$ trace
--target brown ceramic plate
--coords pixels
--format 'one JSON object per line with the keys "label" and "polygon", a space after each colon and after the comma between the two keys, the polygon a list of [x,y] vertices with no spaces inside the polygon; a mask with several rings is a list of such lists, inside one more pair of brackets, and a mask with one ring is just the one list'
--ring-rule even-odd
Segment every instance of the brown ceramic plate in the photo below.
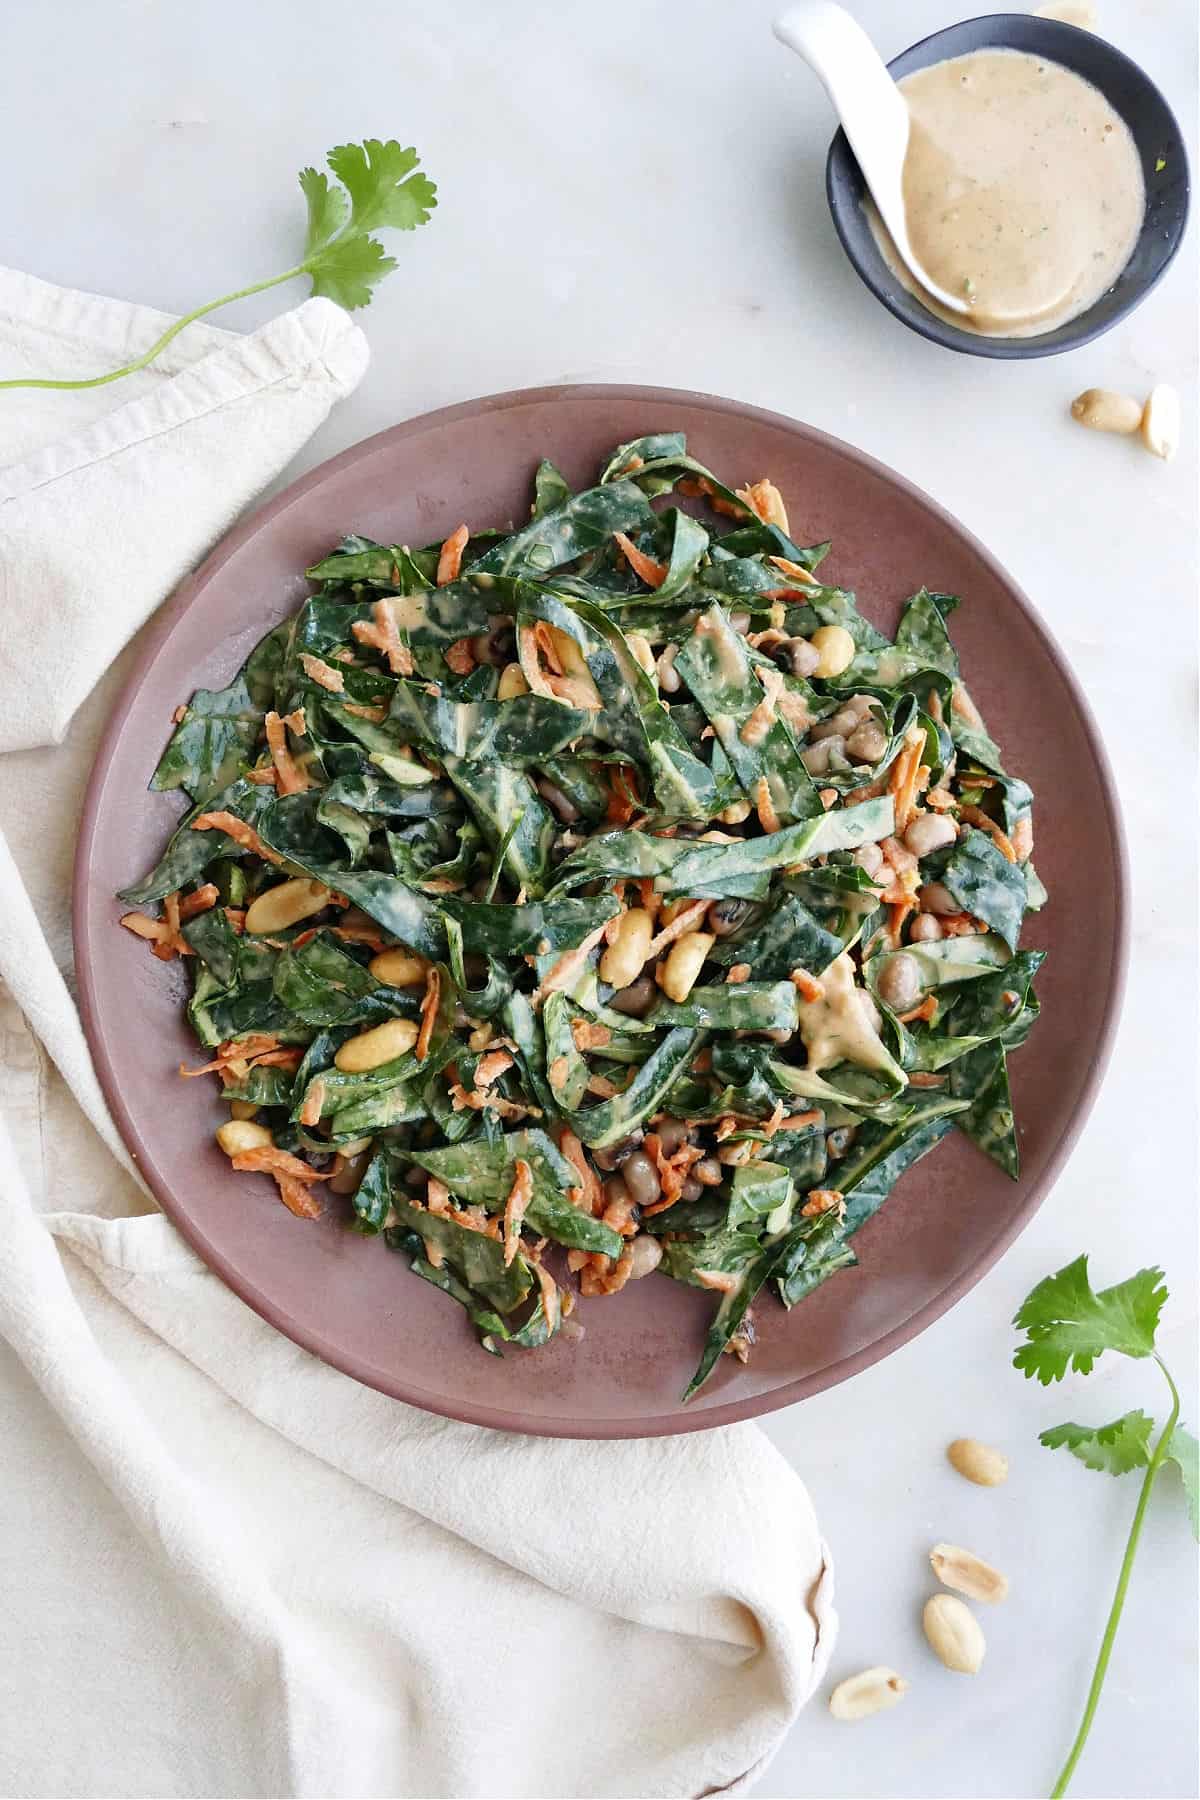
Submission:
{"label": "brown ceramic plate", "polygon": [[[786,418],[693,393],[598,386],[518,391],[451,408],[382,433],[309,474],[232,533],[168,605],[149,636],[103,741],[86,799],[76,861],[74,908],[76,960],[83,1017],[102,1085],[122,1136],[164,1209],[207,1263],[256,1311],[295,1341],[361,1381],[428,1410],[493,1427],[566,1437],[663,1435],[726,1423],[800,1400],[867,1367],[924,1329],[971,1288],[1026,1224],[1062,1165],[1088,1111],[1108,1054],[1124,975],[1124,855],[1108,766],[1085,702],[1059,651],[1022,594],[976,541],[922,493],[856,450]],[[923,583],[964,597],[952,628],[973,693],[1014,768],[1036,788],[1037,863],[1053,897],[1026,936],[1051,952],[1039,986],[1044,1016],[1012,1066],[1025,1172],[1015,1184],[958,1134],[910,1172],[856,1243],[861,1266],[839,1274],[789,1315],[771,1300],[757,1308],[760,1340],[747,1367],[729,1357],[686,1409],[678,1399],[696,1362],[712,1297],[655,1277],[583,1308],[586,1336],[495,1360],[480,1351],[459,1310],[380,1245],[347,1231],[333,1207],[318,1225],[292,1219],[265,1183],[232,1174],[212,1137],[225,1112],[210,1081],[181,1082],[174,1071],[196,1053],[184,1019],[185,977],[119,928],[114,892],[154,864],[180,810],[178,797],[145,791],[177,705],[198,686],[224,686],[258,638],[307,594],[303,570],[349,529],[386,541],[432,542],[466,518],[480,527],[524,518],[537,458],[550,455],[574,484],[585,485],[615,443],[661,429],[685,429],[694,455],[741,480],[769,474],[787,496],[799,541],[835,540],[826,568],[888,630],[903,598]],[[1087,868],[1088,930],[1081,930],[1072,897]]]}

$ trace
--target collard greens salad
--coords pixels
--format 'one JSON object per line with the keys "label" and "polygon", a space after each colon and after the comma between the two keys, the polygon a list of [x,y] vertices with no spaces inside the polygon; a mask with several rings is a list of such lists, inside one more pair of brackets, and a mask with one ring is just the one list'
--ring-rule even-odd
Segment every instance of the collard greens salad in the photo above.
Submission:
{"label": "collard greens salad", "polygon": [[443,544],[415,550],[350,536],[308,573],[317,591],[257,646],[234,681],[183,706],[151,787],[183,790],[192,803],[154,871],[124,892],[127,925],[161,958],[184,957],[194,980],[188,1015],[206,1056],[188,1075],[215,1074],[232,1116],[216,1135],[238,1171],[269,1176],[298,1218],[335,1205],[463,1307],[487,1350],[544,1345],[577,1307],[654,1271],[713,1292],[716,1306],[688,1396],[729,1350],[745,1361],[754,1339],[752,1307],[767,1288],[789,1309],[856,1257],[851,1242],[908,1167],[957,1127],[1015,1179],[1019,1160],[1006,1061],[1036,1020],[1039,951],[1020,948],[1023,918],[1046,898],[1032,866],[1032,793],[1008,772],[962,681],[946,623],[958,601],[923,589],[908,601],[893,642],[816,573],[829,546],[793,542],[783,498],[768,479],[734,491],[688,455],[682,433],[663,433],[618,446],[589,489],[576,494],[549,461],[537,469],[531,518],[514,531],[457,529]]}

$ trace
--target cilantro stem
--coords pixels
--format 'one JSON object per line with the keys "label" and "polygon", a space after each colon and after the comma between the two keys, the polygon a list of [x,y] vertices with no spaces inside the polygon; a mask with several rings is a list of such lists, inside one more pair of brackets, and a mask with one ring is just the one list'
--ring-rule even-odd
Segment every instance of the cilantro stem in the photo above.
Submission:
{"label": "cilantro stem", "polygon": [[1172,1396],[1172,1408],[1147,1466],[1130,1530],[1112,1605],[1101,1644],[1080,1726],[1070,1752],[1051,1794],[1051,1800],[1058,1800],[1067,1793],[1068,1786],[1087,1741],[1102,1690],[1122,1613],[1149,1499],[1158,1473],[1165,1458],[1180,1412],[1180,1397],[1172,1378],[1161,1358],[1155,1353],[1154,1358],[1166,1380]]}
{"label": "cilantro stem", "polygon": [[80,390],[101,387],[146,367],[188,325],[223,306],[271,288],[306,272],[307,264],[302,263],[280,274],[232,292],[199,307],[174,322],[141,356],[122,367],[94,377],[78,379],[18,378],[0,380],[0,391],[14,389]]}

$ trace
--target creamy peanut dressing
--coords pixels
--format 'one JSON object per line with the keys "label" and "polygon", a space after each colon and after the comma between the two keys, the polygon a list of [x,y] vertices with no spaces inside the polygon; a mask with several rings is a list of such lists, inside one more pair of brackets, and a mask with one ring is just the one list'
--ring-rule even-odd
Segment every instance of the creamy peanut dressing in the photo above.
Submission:
{"label": "creamy peanut dressing", "polygon": [[848,952],[842,952],[820,977],[824,992],[821,999],[801,1002],[798,1008],[800,1031],[808,1056],[807,1068],[814,1073],[846,1060],[862,1067],[891,1071],[894,1066],[885,1046],[872,1025],[862,991],[856,987],[853,962]]}
{"label": "creamy peanut dressing", "polygon": [[992,335],[1029,336],[1047,332],[1084,312],[1113,284],[1135,247],[1145,214],[1145,188],[1138,152],[1129,128],[1098,89],[1059,63],[1021,52],[989,48],[919,70],[898,82],[913,121],[903,173],[903,192],[910,242],[918,263],[945,292],[962,295],[972,309],[965,316],[950,312],[924,293],[901,263],[873,205],[866,207],[880,250],[903,285],[937,316],[968,330]]}

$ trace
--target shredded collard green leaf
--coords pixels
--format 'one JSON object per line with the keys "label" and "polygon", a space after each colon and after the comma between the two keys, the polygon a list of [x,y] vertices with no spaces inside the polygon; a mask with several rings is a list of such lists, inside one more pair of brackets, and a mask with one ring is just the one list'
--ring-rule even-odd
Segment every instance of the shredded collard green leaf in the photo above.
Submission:
{"label": "shredded collard green leaf", "polygon": [[798,546],[772,483],[730,487],[689,456],[682,433],[661,433],[619,447],[578,494],[549,461],[537,468],[530,520],[514,532],[462,528],[441,545],[382,545],[352,533],[308,571],[316,591],[260,644],[224,690],[199,690],[181,710],[152,782],[192,801],[156,868],[126,891],[127,923],[160,958],[188,957],[191,1024],[234,1115],[218,1137],[304,1218],[329,1210],[403,1255],[417,1275],[458,1302],[491,1353],[544,1346],[576,1303],[610,1295],[649,1269],[714,1293],[716,1305],[689,1397],[730,1352],[744,1360],[755,1337],[754,1304],[770,1288],[789,1309],[857,1257],[849,1244],[914,1162],[959,1128],[1016,1178],[1018,1150],[1006,1062],[1036,1021],[1039,952],[1020,948],[1023,919],[1047,898],[1032,868],[1032,792],[1002,761],[965,687],[946,625],[956,599],[923,590],[908,602],[893,643],[859,611],[854,595],[812,577],[828,545]]}

